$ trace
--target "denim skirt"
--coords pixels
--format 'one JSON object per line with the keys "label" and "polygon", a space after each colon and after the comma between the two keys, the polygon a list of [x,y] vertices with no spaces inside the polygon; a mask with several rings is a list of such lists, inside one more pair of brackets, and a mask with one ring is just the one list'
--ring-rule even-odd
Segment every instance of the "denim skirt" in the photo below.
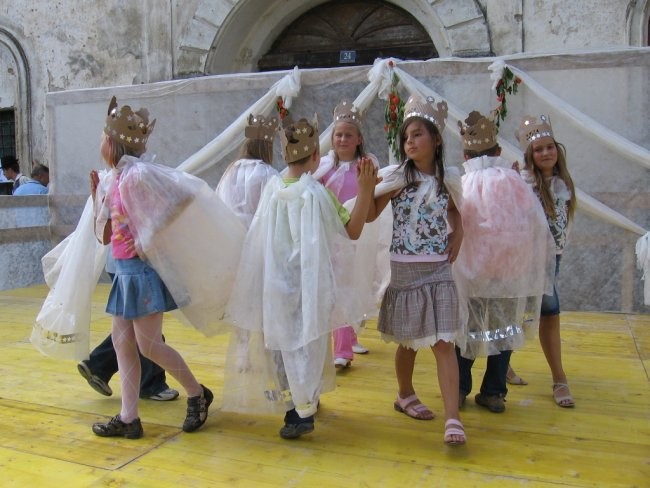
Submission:
{"label": "denim skirt", "polygon": [[157,313],[170,311],[178,308],[170,293],[156,271],[149,264],[136,257],[129,259],[115,259],[115,274],[105,311],[111,315],[120,316],[128,320]]}

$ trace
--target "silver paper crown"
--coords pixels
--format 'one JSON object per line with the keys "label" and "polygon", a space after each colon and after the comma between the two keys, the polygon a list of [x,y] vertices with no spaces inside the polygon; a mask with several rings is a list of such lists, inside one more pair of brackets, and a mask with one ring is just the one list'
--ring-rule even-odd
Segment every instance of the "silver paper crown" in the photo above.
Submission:
{"label": "silver paper crown", "polygon": [[362,115],[353,104],[354,103],[345,100],[335,107],[334,112],[334,123],[341,121],[348,122],[353,124],[360,128],[362,120]]}
{"label": "silver paper crown", "polygon": [[112,140],[136,151],[143,152],[146,147],[146,143],[153,130],[156,120],[154,120],[150,124],[148,110],[144,108],[140,108],[137,112],[133,112],[130,106],[125,105],[118,109],[116,98],[114,95],[109,104],[104,131]]}
{"label": "silver paper crown", "polygon": [[515,134],[523,150],[527,149],[528,145],[535,140],[545,137],[554,137],[549,115],[539,115],[539,124],[536,117],[531,115],[527,115],[522,118],[521,123]]}
{"label": "silver paper crown", "polygon": [[[318,149],[319,143],[318,122],[316,113],[310,123],[305,117],[297,121],[286,126],[280,133],[283,155],[285,162],[289,164],[309,156]],[[287,132],[290,132],[290,139],[287,138]]]}
{"label": "silver paper crown", "polygon": [[405,122],[412,117],[418,117],[423,118],[433,123],[437,128],[440,133],[444,130],[448,111],[447,103],[444,101],[439,102],[434,106],[435,101],[433,97],[428,97],[424,99],[416,95],[411,95],[405,105],[403,122]]}
{"label": "silver paper crown", "polygon": [[497,145],[497,131],[495,123],[490,120],[477,111],[472,111],[465,120],[465,125],[460,120],[458,123],[463,144],[463,149],[466,150],[480,152],[490,149]]}
{"label": "silver paper crown", "polygon": [[250,114],[248,120],[248,125],[245,129],[245,138],[268,141],[272,141],[276,132],[277,132],[279,125],[279,118],[273,117],[267,120],[264,115],[256,115]]}

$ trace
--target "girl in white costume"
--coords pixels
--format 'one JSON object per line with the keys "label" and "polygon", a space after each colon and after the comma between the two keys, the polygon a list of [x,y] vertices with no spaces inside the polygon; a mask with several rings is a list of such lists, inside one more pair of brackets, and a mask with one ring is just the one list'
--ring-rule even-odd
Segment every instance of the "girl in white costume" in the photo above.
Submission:
{"label": "girl in white costume", "polygon": [[289,168],[284,178],[276,177],[267,184],[245,241],[239,270],[228,309],[232,322],[240,328],[263,332],[265,349],[275,352],[275,372],[278,382],[275,389],[258,392],[260,400],[282,401],[287,407],[280,437],[287,439],[296,438],[314,430],[314,417],[322,388],[323,372],[327,362],[332,324],[359,320],[354,291],[337,285],[337,273],[333,263],[333,249],[344,250],[343,239],[358,239],[366,219],[378,172],[370,160],[362,160],[359,170],[359,193],[353,212],[346,211],[331,193],[311,176],[319,164],[317,123],[303,119],[287,126],[281,134],[283,154]]}
{"label": "girl in white costume", "polygon": [[533,191],[508,161],[500,157],[501,149],[497,142],[497,131],[494,122],[474,110],[463,123],[459,122],[463,148],[465,174],[462,178],[463,196],[461,208],[464,233],[463,245],[453,268],[457,281],[467,292],[469,317],[467,326],[456,342],[460,376],[460,405],[472,389],[471,367],[478,356],[487,356],[487,365],[475,402],[495,413],[504,412],[505,406],[507,368],[512,351],[522,347],[526,337],[534,337],[537,331],[540,304],[543,293],[551,289],[554,266],[554,243],[546,225],[546,218]]}
{"label": "girl in white costume", "polygon": [[[363,137],[361,131],[361,115],[350,101],[342,101],[334,110],[334,124],[332,132],[332,148],[326,156],[321,157],[319,168],[314,175],[325,187],[331,190],[342,204],[357,196],[358,191],[357,174],[360,158],[366,157],[371,160],[378,170],[379,162],[374,155],[365,151]],[[356,332],[351,324],[334,330],[333,334],[334,344],[334,363],[337,368],[348,368],[353,358],[353,353],[362,354],[368,353],[368,349],[359,344]]]}
{"label": "girl in white costume", "polygon": [[459,419],[459,375],[454,343],[460,328],[459,301],[451,270],[451,264],[458,256],[463,234],[461,218],[456,206],[459,201],[457,173],[455,188],[444,166],[443,140],[441,136],[447,114],[447,104],[441,101],[434,107],[432,97],[425,100],[412,96],[405,105],[404,120],[400,129],[400,148],[403,164],[382,169],[386,189],[377,190],[369,216],[370,220],[376,218],[390,201],[393,209],[393,237],[391,247],[391,279],[380,308],[378,328],[385,340],[398,343],[394,360],[399,391],[393,408],[415,419],[430,420],[435,416],[418,398],[414,390],[412,378],[417,350],[429,346],[436,357],[438,378],[445,409],[445,427],[444,442],[450,445],[460,445],[466,442],[464,428]]}
{"label": "girl in white costume", "polygon": [[[239,159],[233,162],[226,170],[217,187],[216,192],[221,199],[238,217],[247,230],[250,227],[264,188],[273,177],[279,176],[279,172],[272,166],[274,141],[279,125],[278,118],[250,114],[244,134],[246,139],[242,146]],[[251,391],[258,392],[264,391],[272,397],[279,381],[273,370],[274,354],[264,349],[263,332],[235,327],[230,339],[225,366],[222,410],[240,413],[269,413],[284,412],[285,404],[281,401],[261,401],[259,397],[250,394]]]}
{"label": "girl in white costume", "polygon": [[[540,115],[538,122],[537,117],[528,115],[523,118],[516,135],[525,154],[525,165],[521,175],[531,184],[541,203],[547,218],[548,225],[555,241],[556,249],[555,279],[557,279],[562,252],[565,246],[576,204],[574,185],[567,167],[565,147],[555,140],[548,115]],[[552,373],[554,400],[558,406],[566,408],[574,407],[575,403],[571,395],[562,363],[560,328],[560,306],[557,291],[554,284],[552,294],[543,295],[539,328],[540,343]]]}
{"label": "girl in white costume", "polygon": [[177,191],[154,203],[153,199],[166,189],[158,183],[171,175],[170,171],[142,161],[146,143],[155,123],[149,121],[146,109],[133,112],[127,104],[119,109],[114,96],[109,106],[100,148],[101,155],[110,169],[105,188],[100,189],[98,171],[90,171],[91,192],[95,205],[96,224],[95,231],[100,242],[113,245],[111,251],[115,260],[115,274],[106,309],[113,316],[112,337],[119,365],[122,396],[122,407],[120,413],[105,423],[101,422],[93,424],[93,433],[103,437],[121,436],[132,439],[142,437],[143,431],[138,414],[138,402],[141,371],[138,351],[160,365],[184,387],[188,395],[187,413],[183,426],[184,432],[193,432],[205,422],[213,396],[210,390],[198,382],[179,353],[162,340],[162,327],[163,313],[177,308],[176,297],[188,298],[186,294],[173,296],[148,257],[154,253],[155,242],[164,238],[164,232],[158,232],[157,226],[164,227],[190,205],[192,198],[182,186],[173,185]]}

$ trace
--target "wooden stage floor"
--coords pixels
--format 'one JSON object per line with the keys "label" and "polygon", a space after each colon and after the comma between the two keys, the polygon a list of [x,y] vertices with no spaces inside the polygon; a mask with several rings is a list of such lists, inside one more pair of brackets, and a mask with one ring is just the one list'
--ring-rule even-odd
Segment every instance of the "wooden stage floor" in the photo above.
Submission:
{"label": "wooden stage floor", "polygon": [[[513,366],[531,384],[510,387],[505,414],[493,414],[475,404],[471,395],[461,413],[469,443],[461,448],[447,448],[442,441],[444,422],[439,418],[429,422],[413,420],[393,410],[396,387],[393,365],[394,346],[382,342],[372,322],[360,337],[372,352],[356,358],[351,369],[337,375],[337,390],[323,396],[314,433],[292,442],[278,437],[281,418],[220,412],[226,337],[208,338],[167,316],[164,331],[168,341],[180,350],[200,380],[212,389],[216,398],[205,426],[193,435],[180,430],[185,411],[185,395],[175,402],[140,401],[140,412],[146,435],[140,440],[98,438],[91,431],[91,424],[120,412],[119,378],[112,380],[113,397],[103,397],[93,391],[78,373],[75,362],[45,358],[29,344],[30,329],[47,291],[44,286],[0,292],[0,473],[0,487],[275,487],[433,487],[437,486],[618,487],[650,487],[650,315],[563,312],[562,316],[564,361],[577,405],[576,409],[560,409],[552,401],[550,374],[538,343],[532,342],[513,356]],[[422,400],[438,413],[442,407],[432,353],[421,351],[416,364],[415,385]],[[97,344],[109,333],[109,317],[103,313],[108,286],[100,285],[94,294],[92,344]],[[479,385],[485,362],[479,358],[474,368],[474,385]],[[179,386],[168,377],[171,387]]]}

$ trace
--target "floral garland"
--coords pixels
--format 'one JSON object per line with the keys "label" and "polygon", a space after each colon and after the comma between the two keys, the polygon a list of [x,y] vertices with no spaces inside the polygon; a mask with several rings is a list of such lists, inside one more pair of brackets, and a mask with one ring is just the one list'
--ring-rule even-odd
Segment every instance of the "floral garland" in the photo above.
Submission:
{"label": "floral garland", "polygon": [[400,158],[399,135],[399,131],[403,121],[405,104],[399,94],[398,87],[400,81],[397,74],[393,74],[391,86],[385,111],[385,122],[384,129],[386,133],[386,137],[389,147],[398,162]]}
{"label": "floral garland", "polygon": [[284,105],[284,101],[282,96],[278,96],[276,100],[276,109],[278,113],[281,120],[281,121],[285,119],[289,114],[289,109]]}
{"label": "floral garland", "polygon": [[508,67],[504,67],[500,78],[497,82],[495,88],[499,104],[493,111],[496,126],[500,127],[500,121],[505,119],[507,115],[507,103],[506,94],[516,94],[518,90],[518,87],[523,81],[513,73]]}

